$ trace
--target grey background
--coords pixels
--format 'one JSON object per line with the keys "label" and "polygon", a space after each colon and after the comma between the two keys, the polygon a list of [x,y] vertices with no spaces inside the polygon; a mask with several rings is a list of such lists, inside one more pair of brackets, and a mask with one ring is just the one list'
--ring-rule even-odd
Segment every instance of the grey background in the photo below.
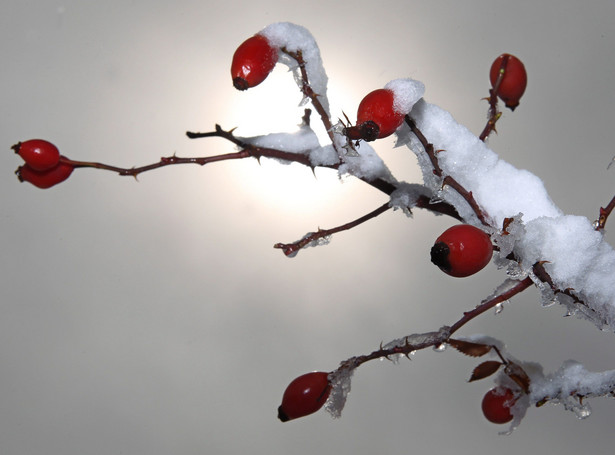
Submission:
{"label": "grey background", "polygon": [[[342,359],[374,350],[380,342],[450,324],[489,293],[505,276],[493,267],[463,281],[444,276],[428,262],[430,244],[453,220],[418,211],[411,221],[399,212],[386,214],[350,232],[335,236],[329,246],[304,251],[290,261],[271,245],[294,240],[316,227],[332,227],[360,216],[386,201],[384,196],[357,181],[339,181],[335,173],[304,168],[251,161],[220,163],[207,168],[180,166],[143,174],[138,181],[95,170],[79,170],[61,186],[45,191],[18,182],[12,174],[20,161],[8,148],[17,141],[39,136],[55,142],[68,157],[127,166],[147,164],[165,155],[194,156],[232,152],[231,144],[218,140],[188,141],[185,130],[211,130],[216,122],[245,135],[292,129],[300,118],[299,96],[289,75],[279,68],[263,86],[243,94],[231,88],[229,61],[237,44],[273,21],[292,21],[308,27],[318,40],[330,80],[329,95],[335,117],[344,110],[352,119],[362,95],[397,77],[412,77],[426,82],[426,100],[439,104],[478,134],[485,121],[489,63],[502,51],[522,57],[529,72],[529,87],[516,113],[505,112],[491,146],[505,159],[542,177],[553,199],[566,212],[594,218],[614,194],[613,173],[605,168],[615,153],[609,144],[614,118],[615,4],[609,1],[369,1],[344,2],[64,1],[6,1],[0,15],[0,54],[2,58],[1,187],[0,452],[4,454],[110,454],[435,453],[485,454],[612,453],[615,407],[611,399],[592,400],[593,414],[583,422],[556,406],[531,409],[518,430],[506,437],[481,417],[480,402],[491,381],[465,382],[477,362],[452,351],[418,353],[410,363],[373,362],[358,369],[343,418],[334,421],[324,412],[282,425],[274,415],[288,381],[309,370],[333,370]],[[614,334],[600,332],[588,322],[563,317],[562,307],[540,308],[537,290],[530,289],[507,305],[501,315],[486,314],[466,326],[462,334],[483,333],[501,338],[516,357],[542,363],[549,372],[571,357],[595,371],[615,368]],[[412,153],[384,139],[376,147],[398,178],[416,182],[421,178]]]}

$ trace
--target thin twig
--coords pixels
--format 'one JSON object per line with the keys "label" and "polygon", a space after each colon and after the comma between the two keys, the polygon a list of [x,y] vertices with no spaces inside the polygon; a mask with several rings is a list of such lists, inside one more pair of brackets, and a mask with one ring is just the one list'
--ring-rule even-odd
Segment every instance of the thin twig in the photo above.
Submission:
{"label": "thin twig", "polygon": [[487,99],[489,102],[488,120],[484,128],[479,137],[480,140],[484,142],[491,133],[492,132],[497,132],[496,127],[496,123],[500,118],[502,114],[498,109],[498,99],[497,94],[502,81],[504,77],[506,68],[508,64],[509,57],[508,55],[504,55],[500,64],[497,80],[493,88],[489,90],[490,95]]}
{"label": "thin twig", "polygon": [[434,147],[423,134],[414,121],[409,115],[406,115],[405,120],[410,129],[420,142],[429,158],[433,167],[433,174],[439,177],[444,177],[443,181],[443,185],[448,185],[457,191],[469,204],[483,225],[490,226],[487,217],[474,198],[471,191],[468,191],[450,175],[445,176],[439,164],[437,156],[437,152]]}
{"label": "thin twig", "polygon": [[611,213],[615,207],[615,195],[606,207],[600,207],[599,216],[596,227],[596,230],[603,230],[605,226],[607,220]]}
{"label": "thin twig", "polygon": [[407,356],[416,351],[431,347],[435,347],[447,342],[453,334],[470,321],[499,304],[506,301],[530,287],[534,282],[528,277],[523,280],[518,281],[516,285],[499,295],[485,301],[472,310],[465,312],[462,317],[451,326],[446,326],[437,331],[409,335],[401,339],[402,341],[389,348],[382,347],[366,355],[356,356],[342,362],[336,371],[352,368],[356,368],[366,362],[377,359],[384,358],[388,358],[398,355],[403,355]]}
{"label": "thin twig", "polygon": [[388,202],[378,208],[367,214],[351,222],[329,229],[318,229],[318,231],[309,233],[301,239],[295,242],[289,244],[279,243],[275,244],[273,248],[281,249],[286,256],[293,256],[301,249],[321,239],[332,235],[339,232],[351,229],[369,220],[378,216],[391,208]]}
{"label": "thin twig", "polygon": [[328,114],[319,99],[319,95],[312,88],[310,84],[305,65],[307,64],[303,58],[302,51],[292,52],[284,48],[281,50],[294,59],[298,65],[301,73],[302,91],[305,96],[310,99],[311,103],[318,113],[333,146],[341,159],[343,155],[342,151],[338,149],[334,135],[333,126]]}

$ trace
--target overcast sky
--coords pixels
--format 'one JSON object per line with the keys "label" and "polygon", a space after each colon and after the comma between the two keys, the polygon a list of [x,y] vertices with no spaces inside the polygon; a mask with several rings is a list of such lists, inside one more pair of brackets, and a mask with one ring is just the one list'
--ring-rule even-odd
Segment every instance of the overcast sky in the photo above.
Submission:
{"label": "overcast sky", "polygon": [[[232,152],[232,145],[219,139],[187,140],[185,130],[210,131],[216,122],[243,135],[292,130],[301,118],[300,98],[291,76],[280,67],[257,89],[239,93],[232,86],[228,67],[236,45],[271,22],[291,21],[309,28],[318,42],[330,81],[329,96],[334,117],[353,116],[365,93],[401,76],[424,81],[427,100],[441,105],[478,135],[485,123],[489,64],[504,51],[522,58],[529,74],[528,90],[514,114],[506,111],[490,144],[504,159],[541,177],[553,199],[566,212],[594,218],[615,193],[615,171],[606,169],[615,152],[609,143],[615,115],[615,4],[611,1],[377,1],[336,2],[79,1],[7,0],[0,15],[0,54],[3,60],[0,138],[6,153],[0,155],[1,302],[0,333],[0,453],[6,454],[322,454],[379,453],[540,454],[612,453],[615,405],[611,399],[592,400],[593,414],[584,422],[557,406],[530,409],[520,427],[510,436],[497,435],[502,428],[484,421],[479,403],[492,382],[466,383],[476,361],[454,352],[425,351],[398,365],[375,361],[357,369],[343,418],[333,421],[325,411],[284,425],[275,418],[283,390],[294,377],[312,370],[332,371],[341,360],[376,349],[381,342],[451,324],[506,278],[493,266],[463,281],[445,276],[428,261],[431,243],[453,220],[418,211],[412,220],[395,211],[333,238],[329,246],[306,250],[290,260],[271,245],[296,240],[309,231],[344,224],[386,202],[386,196],[353,179],[339,180],[335,172],[282,165],[251,160],[221,163],[207,167],[177,166],[143,174],[138,181],[95,170],[78,170],[63,184],[45,192],[18,182],[13,173],[20,163],[9,146],[35,136],[53,141],[70,158],[128,166],[148,164],[166,155],[199,156]],[[486,314],[466,326],[461,334],[484,333],[501,339],[518,359],[539,362],[550,373],[571,357],[595,372],[615,368],[615,334],[599,332],[590,322],[563,317],[563,307],[541,308],[538,290],[530,289],[507,304],[500,315]],[[376,148],[399,180],[421,181],[415,158],[407,149],[393,149],[393,140],[382,140]]]}

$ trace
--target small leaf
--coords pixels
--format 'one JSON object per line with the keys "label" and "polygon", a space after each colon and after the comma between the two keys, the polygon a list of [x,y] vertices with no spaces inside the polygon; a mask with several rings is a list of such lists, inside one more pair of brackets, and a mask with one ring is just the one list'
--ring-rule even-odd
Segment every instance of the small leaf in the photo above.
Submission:
{"label": "small leaf", "polygon": [[469,356],[474,357],[479,357],[484,355],[491,351],[492,347],[491,345],[482,344],[459,340],[453,339],[449,339],[448,342],[450,345],[462,353]]}
{"label": "small leaf", "polygon": [[529,393],[529,389],[531,380],[527,374],[520,365],[513,362],[509,361],[506,367],[505,371],[507,375],[525,391],[525,393]]}
{"label": "small leaf", "polygon": [[486,361],[477,366],[473,371],[469,382],[472,382],[478,380],[483,379],[495,373],[495,372],[504,364],[498,361]]}

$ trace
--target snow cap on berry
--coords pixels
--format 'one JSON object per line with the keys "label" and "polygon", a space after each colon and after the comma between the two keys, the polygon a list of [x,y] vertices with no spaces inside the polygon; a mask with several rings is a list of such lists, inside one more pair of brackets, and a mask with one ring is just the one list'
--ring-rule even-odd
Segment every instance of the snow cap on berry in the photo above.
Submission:
{"label": "snow cap on berry", "polygon": [[425,87],[423,83],[409,78],[405,78],[401,79],[395,79],[386,84],[384,88],[393,92],[394,98],[393,108],[397,112],[405,115],[409,113],[416,102],[423,97],[425,91]]}
{"label": "snow cap on berry", "polygon": [[[289,22],[278,22],[269,25],[260,31],[259,35],[266,37],[271,44],[279,49],[283,49],[289,52],[295,53],[300,51],[311,88],[318,94],[319,100],[328,114],[329,112],[329,103],[327,97],[327,88],[328,78],[324,68],[319,48],[312,34],[305,27]],[[298,87],[302,90],[303,84],[300,68],[297,64],[296,60],[283,52],[279,52],[279,62],[288,66],[293,72]]]}

